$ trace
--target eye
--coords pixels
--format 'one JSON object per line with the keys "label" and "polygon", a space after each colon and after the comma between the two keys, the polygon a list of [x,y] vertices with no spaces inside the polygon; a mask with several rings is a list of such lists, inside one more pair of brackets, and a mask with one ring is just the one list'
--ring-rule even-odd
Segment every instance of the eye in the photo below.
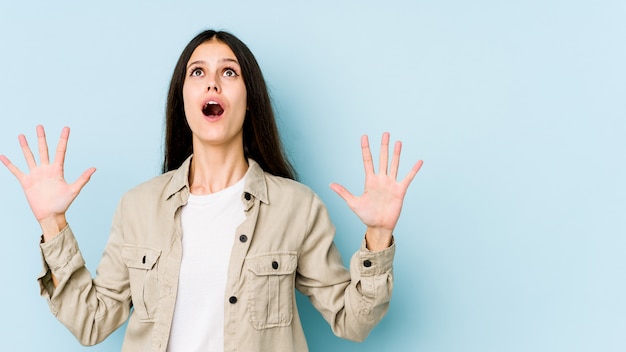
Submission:
{"label": "eye", "polygon": [[190,72],[190,76],[194,77],[198,77],[203,75],[203,70],[200,68],[192,68]]}
{"label": "eye", "polygon": [[228,68],[224,70],[223,75],[227,77],[234,77],[238,76],[238,75],[235,70]]}

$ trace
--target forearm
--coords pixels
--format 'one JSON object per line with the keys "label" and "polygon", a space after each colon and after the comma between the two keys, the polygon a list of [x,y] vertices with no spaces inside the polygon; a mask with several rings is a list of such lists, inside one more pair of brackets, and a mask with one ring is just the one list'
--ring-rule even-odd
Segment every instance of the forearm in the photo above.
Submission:
{"label": "forearm", "polygon": [[[350,277],[343,292],[329,293],[335,290],[332,286],[320,287],[313,290],[315,294],[311,298],[312,302],[318,309],[329,323],[334,334],[342,338],[354,341],[363,341],[386,314],[388,310],[393,287],[393,280],[392,263],[395,249],[393,246],[386,250],[375,252],[368,251],[363,248],[354,254],[350,262]],[[336,286],[342,286],[338,282]],[[328,299],[325,302],[319,300]]]}
{"label": "forearm", "polygon": [[321,272],[314,272],[317,281],[310,276],[304,278],[300,275],[297,279],[296,286],[301,292],[309,297],[312,303],[330,325],[333,332],[339,337],[355,341],[363,341],[388,311],[393,285],[393,277],[392,264],[396,247],[393,243],[389,248],[379,251],[373,251],[366,249],[363,242],[361,249],[351,257],[349,272],[343,267],[338,251],[333,247],[325,257],[330,261],[324,265],[316,266],[327,269]]}
{"label": "forearm", "polygon": [[115,276],[100,276],[94,280],[85,266],[85,262],[70,228],[65,226],[51,241],[40,244],[45,263],[44,272],[39,279],[42,289],[41,293],[47,300],[51,310],[57,319],[64,324],[83,345],[92,345],[101,341],[125,321],[130,311],[130,296],[127,277],[124,270],[115,269],[111,271]]}

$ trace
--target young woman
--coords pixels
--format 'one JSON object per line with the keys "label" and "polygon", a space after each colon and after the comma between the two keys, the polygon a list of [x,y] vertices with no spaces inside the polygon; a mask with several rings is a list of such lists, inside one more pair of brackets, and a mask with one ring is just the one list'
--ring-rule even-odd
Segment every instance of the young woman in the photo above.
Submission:
{"label": "young woman", "polygon": [[87,269],[64,213],[96,169],[88,169],[71,185],[64,180],[63,166],[70,129],[63,128],[53,162],[50,158],[43,126],[36,127],[40,161],[38,165],[23,135],[18,136],[30,173],[23,173],[3,155],[0,159],[19,181],[43,232],[41,249],[45,265],[39,283],[53,313],[85,346],[102,341],[130,317],[123,345],[123,351],[308,351],[294,296],[294,287],[307,296],[341,338],[362,341],[386,313],[393,285],[392,264],[395,249],[392,234],[398,219],[406,190],[423,163],[419,160],[401,182],[397,180],[401,143],[394,144],[392,160],[388,162],[389,134],[383,133],[378,174],[374,169],[367,136],[361,139],[366,178],[363,196],[354,196],[337,183],[330,186],[345,200],[367,227],[361,249],[354,254],[348,271],[333,243],[334,229],[323,203],[311,190],[295,181],[295,174],[282,149],[266,85],[257,62],[245,44],[228,32],[204,31],[186,46],[175,68],[167,100],[164,173],[132,189],[122,197],[114,216],[110,237],[94,279]]}

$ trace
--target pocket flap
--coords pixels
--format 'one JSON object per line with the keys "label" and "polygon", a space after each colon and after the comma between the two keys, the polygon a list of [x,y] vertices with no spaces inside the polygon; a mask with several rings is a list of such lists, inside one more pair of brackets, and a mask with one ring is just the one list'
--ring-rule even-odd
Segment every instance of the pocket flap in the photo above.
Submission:
{"label": "pocket flap", "polygon": [[122,257],[127,267],[132,268],[148,270],[152,269],[160,256],[161,252],[162,251],[146,247],[128,245],[124,245],[122,249]]}
{"label": "pocket flap", "polygon": [[248,269],[255,274],[260,276],[267,275],[284,275],[293,273],[297,266],[297,256],[296,252],[277,252],[273,253],[267,253],[246,258]]}

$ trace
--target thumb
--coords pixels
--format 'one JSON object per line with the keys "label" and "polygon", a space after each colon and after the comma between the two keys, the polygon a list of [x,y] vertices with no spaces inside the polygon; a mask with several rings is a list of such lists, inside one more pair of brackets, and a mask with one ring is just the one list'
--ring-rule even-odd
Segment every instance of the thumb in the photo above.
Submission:
{"label": "thumb", "polygon": [[330,183],[330,188],[338,194],[346,203],[351,204],[355,197],[344,187],[343,186],[336,183]]}
{"label": "thumb", "polygon": [[80,177],[72,184],[72,188],[77,195],[87,183],[90,179],[93,174],[95,173],[96,169],[92,167],[88,169],[80,175]]}

